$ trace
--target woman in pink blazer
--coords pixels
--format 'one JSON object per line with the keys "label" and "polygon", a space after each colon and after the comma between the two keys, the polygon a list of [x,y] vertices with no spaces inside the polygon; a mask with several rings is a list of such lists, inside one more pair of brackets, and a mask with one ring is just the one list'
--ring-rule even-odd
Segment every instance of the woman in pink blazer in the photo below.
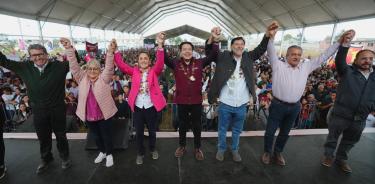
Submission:
{"label": "woman in pink blazer", "polygon": [[112,75],[114,74],[114,63],[113,65],[114,51],[117,46],[116,41],[112,40],[107,52],[104,70],[101,72],[100,64],[98,60],[93,59],[88,62],[85,69],[81,69],[77,61],[75,50],[68,39],[62,38],[60,41],[65,48],[70,70],[74,78],[78,84],[78,104],[76,114],[82,121],[86,121],[90,131],[94,136],[100,152],[94,162],[98,163],[102,162],[105,157],[106,161],[106,167],[111,167],[113,164],[113,158],[112,153],[113,149],[112,136],[112,121],[111,119],[117,111],[115,103],[111,95],[111,90],[110,83],[112,79]]}
{"label": "woman in pink blazer", "polygon": [[134,112],[133,117],[133,121],[136,129],[137,141],[137,147],[138,151],[136,159],[136,164],[138,165],[143,164],[143,158],[145,153],[145,149],[143,145],[144,129],[144,124],[147,123],[149,134],[149,148],[151,152],[152,159],[158,159],[158,153],[155,148],[156,138],[156,127],[157,113],[163,109],[167,105],[159,86],[158,77],[161,74],[164,67],[164,52],[162,47],[165,35],[164,33],[159,33],[157,37],[158,45],[156,56],[156,63],[152,68],[148,53],[143,52],[138,55],[138,66],[132,67],[125,63],[124,62],[120,53],[119,52],[115,53],[115,62],[119,69],[126,74],[132,76],[131,89],[128,98],[128,102],[131,109]]}

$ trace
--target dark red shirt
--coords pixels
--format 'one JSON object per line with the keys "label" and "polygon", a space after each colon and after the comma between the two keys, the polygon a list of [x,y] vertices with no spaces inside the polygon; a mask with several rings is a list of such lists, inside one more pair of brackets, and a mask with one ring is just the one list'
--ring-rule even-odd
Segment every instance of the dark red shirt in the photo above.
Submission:
{"label": "dark red shirt", "polygon": [[219,51],[219,45],[214,43],[210,53],[207,57],[198,59],[192,58],[187,65],[183,58],[174,59],[173,61],[170,61],[168,57],[165,57],[165,64],[174,70],[176,89],[174,99],[174,103],[179,104],[202,104],[202,86],[203,68],[208,65],[213,61],[215,61]]}

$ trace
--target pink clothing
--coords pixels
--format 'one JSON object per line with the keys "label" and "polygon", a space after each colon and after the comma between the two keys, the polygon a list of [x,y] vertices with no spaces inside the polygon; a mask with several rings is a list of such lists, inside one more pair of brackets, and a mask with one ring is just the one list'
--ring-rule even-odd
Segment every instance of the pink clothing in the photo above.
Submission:
{"label": "pink clothing", "polygon": [[[147,78],[149,90],[151,101],[157,111],[161,111],[166,105],[166,101],[160,89],[158,81],[158,77],[161,73],[163,69],[164,65],[164,53],[163,49],[158,49],[156,56],[156,62],[154,66],[150,69]],[[125,63],[121,55],[118,51],[114,58],[116,64],[121,71],[126,74],[132,76],[131,89],[128,98],[128,102],[131,109],[134,113],[134,108],[136,99],[139,93],[141,83],[142,75],[141,70],[137,67],[132,67]]]}
{"label": "pink clothing", "polygon": [[67,52],[72,54],[68,56],[69,66],[73,76],[79,85],[78,102],[76,114],[82,121],[86,121],[86,106],[91,85],[92,92],[101,111],[105,120],[106,120],[114,116],[117,111],[117,109],[113,98],[112,98],[110,82],[112,81],[112,77],[114,73],[113,54],[107,54],[105,62],[105,67],[103,71],[99,76],[97,80],[91,84],[91,82],[87,75],[87,71],[81,69],[79,65],[75,56],[74,52]]}
{"label": "pink clothing", "polygon": [[93,93],[91,85],[90,86],[89,93],[88,93],[86,105],[86,120],[89,121],[96,121],[101,120],[104,118],[99,106],[95,97],[94,93]]}
{"label": "pink clothing", "polygon": [[87,63],[88,62],[93,58],[88,54],[84,57],[84,59]]}

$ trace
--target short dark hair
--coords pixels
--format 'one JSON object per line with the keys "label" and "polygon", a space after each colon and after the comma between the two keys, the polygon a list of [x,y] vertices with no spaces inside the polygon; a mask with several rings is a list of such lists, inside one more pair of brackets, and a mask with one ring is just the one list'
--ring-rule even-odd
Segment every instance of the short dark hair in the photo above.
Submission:
{"label": "short dark hair", "polygon": [[231,42],[231,47],[233,45],[235,41],[240,40],[242,40],[244,43],[245,45],[245,41],[243,37],[236,37],[232,39]]}
{"label": "short dark hair", "polygon": [[33,44],[28,47],[28,52],[30,56],[30,50],[34,49],[35,50],[41,50],[46,54],[48,54],[46,49],[43,45],[39,44]]}
{"label": "short dark hair", "polygon": [[146,51],[141,51],[138,53],[138,57],[137,57],[138,59],[141,54],[146,54],[150,59],[150,56],[148,52]]}
{"label": "short dark hair", "polygon": [[293,45],[289,47],[288,46],[287,53],[288,53],[290,49],[297,49],[301,50],[301,53],[303,51],[302,47],[301,47],[297,45]]}
{"label": "short dark hair", "polygon": [[371,50],[367,49],[363,49],[365,50],[360,50],[356,55],[354,60],[356,60],[361,53],[368,51],[375,55],[375,52]]}
{"label": "short dark hair", "polygon": [[194,49],[194,47],[192,43],[187,41],[183,41],[185,42],[181,42],[179,46],[179,50],[181,51],[183,45],[187,44],[191,46],[193,51]]}

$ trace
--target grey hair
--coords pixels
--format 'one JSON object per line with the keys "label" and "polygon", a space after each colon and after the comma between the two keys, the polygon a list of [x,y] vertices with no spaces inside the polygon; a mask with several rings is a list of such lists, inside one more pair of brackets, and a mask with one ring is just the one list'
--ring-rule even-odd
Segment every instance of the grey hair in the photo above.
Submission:
{"label": "grey hair", "polygon": [[101,67],[100,62],[99,61],[95,59],[91,59],[91,61],[90,59],[86,65],[85,64],[85,68],[86,70],[89,66],[93,66],[100,69]]}
{"label": "grey hair", "polygon": [[41,50],[46,54],[48,54],[46,49],[43,45],[39,44],[33,44],[28,47],[28,52],[30,56],[30,50],[34,50],[32,49],[37,50]]}
{"label": "grey hair", "polygon": [[302,47],[301,47],[297,45],[293,45],[289,47],[288,46],[287,52],[287,56],[291,48],[292,49],[297,49],[301,50],[301,54],[303,50]]}

